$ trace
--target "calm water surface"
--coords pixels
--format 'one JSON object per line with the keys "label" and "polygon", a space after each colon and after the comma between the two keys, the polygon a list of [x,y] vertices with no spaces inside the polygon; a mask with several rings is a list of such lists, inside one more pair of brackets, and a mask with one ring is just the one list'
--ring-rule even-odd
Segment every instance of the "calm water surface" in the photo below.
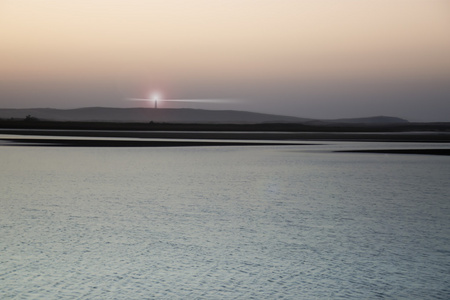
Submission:
{"label": "calm water surface", "polygon": [[331,153],[333,149],[386,147],[386,144],[365,144],[335,143],[331,145],[309,146],[146,148],[0,147],[0,299],[7,299],[252,299],[378,299],[448,299],[450,294],[450,157],[409,155]]}

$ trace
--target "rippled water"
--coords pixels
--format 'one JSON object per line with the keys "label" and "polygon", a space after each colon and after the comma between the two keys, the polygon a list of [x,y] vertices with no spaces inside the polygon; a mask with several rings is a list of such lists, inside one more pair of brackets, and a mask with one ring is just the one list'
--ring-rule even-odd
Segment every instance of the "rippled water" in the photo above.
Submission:
{"label": "rippled water", "polygon": [[450,157],[401,155],[332,153],[327,150],[347,148],[350,143],[341,143],[329,146],[209,147],[175,148],[100,148],[0,147],[0,299],[31,299],[73,298],[78,299],[131,299],[158,298],[167,299],[268,299],[361,298],[449,299],[450,287]]}

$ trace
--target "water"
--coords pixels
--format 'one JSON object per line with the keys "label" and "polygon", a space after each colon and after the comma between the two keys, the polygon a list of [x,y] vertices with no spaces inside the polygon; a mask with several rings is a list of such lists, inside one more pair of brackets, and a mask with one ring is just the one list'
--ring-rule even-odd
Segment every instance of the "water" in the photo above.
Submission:
{"label": "water", "polygon": [[450,157],[435,156],[333,153],[329,150],[353,148],[387,148],[393,144],[361,143],[334,143],[331,145],[299,146],[155,148],[108,148],[24,147],[0,146],[0,299],[264,299],[371,299],[376,298],[449,299],[450,293]]}

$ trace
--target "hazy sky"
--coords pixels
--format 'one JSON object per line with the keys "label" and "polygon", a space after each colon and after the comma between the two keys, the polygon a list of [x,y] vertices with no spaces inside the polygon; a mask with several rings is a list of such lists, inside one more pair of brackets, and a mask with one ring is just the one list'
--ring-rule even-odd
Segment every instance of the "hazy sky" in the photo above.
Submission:
{"label": "hazy sky", "polygon": [[42,107],[71,108],[90,106],[131,107],[141,104],[125,100],[144,97],[153,90],[158,90],[167,98],[197,99],[206,98],[233,98],[239,102],[217,104],[163,103],[159,107],[188,107],[247,110],[314,118],[331,118],[388,115],[403,117],[413,121],[450,121],[450,1],[442,0],[181,0],[1,0],[0,5],[0,108]]}

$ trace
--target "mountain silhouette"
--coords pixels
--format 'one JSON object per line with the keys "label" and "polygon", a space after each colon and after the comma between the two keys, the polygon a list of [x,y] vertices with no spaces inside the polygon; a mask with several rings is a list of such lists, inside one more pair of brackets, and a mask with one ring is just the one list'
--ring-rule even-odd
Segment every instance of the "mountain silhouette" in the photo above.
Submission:
{"label": "mountain silhouette", "polygon": [[180,123],[239,124],[274,123],[334,124],[338,123],[347,124],[371,124],[404,123],[408,121],[399,118],[382,116],[366,118],[323,120],[318,120],[288,116],[241,111],[231,110],[178,109],[128,108],[87,107],[86,108],[70,109],[37,108],[27,109],[0,109],[0,119],[23,119],[31,117],[38,120],[59,121],[76,121],[85,122],[90,121],[113,122],[147,122],[170,123]]}

